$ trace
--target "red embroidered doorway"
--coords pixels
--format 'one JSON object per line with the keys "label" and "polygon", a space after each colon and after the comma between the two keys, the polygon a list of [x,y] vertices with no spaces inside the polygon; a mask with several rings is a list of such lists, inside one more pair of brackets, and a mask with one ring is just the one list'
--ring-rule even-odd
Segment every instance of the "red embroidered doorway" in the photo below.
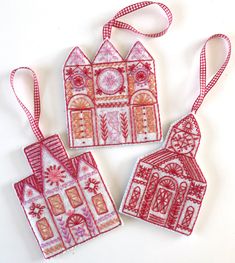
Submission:
{"label": "red embroidered doorway", "polygon": [[86,220],[83,215],[77,214],[72,214],[67,220],[66,227],[68,227],[71,234],[76,244],[78,244],[83,242],[86,240],[91,238],[92,237],[89,230],[87,225]]}
{"label": "red embroidered doorway", "polygon": [[177,188],[177,184],[176,181],[171,178],[167,177],[163,177],[158,184],[155,196],[153,199],[154,200],[152,204],[151,210],[151,214],[154,214],[154,216],[161,218],[161,223],[164,224],[168,216],[168,213],[170,209],[174,199]]}

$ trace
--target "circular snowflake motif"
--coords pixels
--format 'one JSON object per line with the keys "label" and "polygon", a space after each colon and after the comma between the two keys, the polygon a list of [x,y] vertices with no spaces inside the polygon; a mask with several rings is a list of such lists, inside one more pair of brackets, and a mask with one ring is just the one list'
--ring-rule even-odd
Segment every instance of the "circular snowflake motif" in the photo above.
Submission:
{"label": "circular snowflake motif", "polygon": [[142,69],[141,69],[137,71],[134,76],[136,81],[139,83],[143,83],[147,81],[148,77],[148,75],[147,71],[146,71]]}
{"label": "circular snowflake motif", "polygon": [[50,185],[54,185],[59,186],[59,184],[64,182],[64,178],[67,177],[64,175],[65,171],[60,167],[62,166],[51,165],[50,167],[46,169],[45,174],[46,182],[50,184]]}
{"label": "circular snowflake motif", "polygon": [[84,189],[91,193],[94,192],[92,193],[96,194],[99,188],[99,186],[100,182],[99,182],[94,179],[89,178],[86,183]]}
{"label": "circular snowflake motif", "polygon": [[195,142],[192,136],[189,134],[182,132],[178,132],[173,136],[171,140],[171,144],[174,150],[179,153],[184,154],[186,154],[190,152],[194,149],[195,143]]}
{"label": "circular snowflake motif", "polygon": [[37,204],[33,202],[29,208],[30,210],[29,215],[31,215],[33,217],[37,217],[37,219],[40,219],[43,213],[45,206],[41,205],[42,204]]}
{"label": "circular snowflake motif", "polygon": [[80,88],[84,87],[85,83],[85,82],[84,78],[80,75],[77,75],[73,76],[73,83],[75,87]]}
{"label": "circular snowflake motif", "polygon": [[101,71],[97,78],[97,83],[98,87],[102,90],[103,93],[110,95],[112,95],[118,92],[123,86],[124,80],[123,76],[117,69],[113,68],[108,68]]}
{"label": "circular snowflake motif", "polygon": [[181,176],[183,174],[183,170],[181,166],[179,164],[175,163],[171,163],[167,164],[164,168],[167,172],[172,174],[175,175]]}

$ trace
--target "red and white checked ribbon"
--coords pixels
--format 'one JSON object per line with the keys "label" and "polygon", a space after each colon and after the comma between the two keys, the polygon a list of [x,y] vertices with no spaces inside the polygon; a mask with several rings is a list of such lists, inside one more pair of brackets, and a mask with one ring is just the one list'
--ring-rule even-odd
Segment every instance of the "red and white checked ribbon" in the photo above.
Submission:
{"label": "red and white checked ribbon", "polygon": [[[103,39],[110,38],[111,36],[112,27],[114,27],[132,31],[135,33],[148,37],[155,38],[159,37],[165,34],[170,26],[172,22],[172,14],[168,7],[161,3],[150,1],[146,1],[142,2],[136,3],[126,7],[121,10],[108,22],[104,25],[103,30]],[[164,11],[166,15],[168,20],[168,24],[166,28],[160,32],[156,33],[143,33],[139,31],[132,26],[124,22],[117,20],[119,18],[133,12],[153,4],[157,5]]]}
{"label": "red and white checked ribbon", "polygon": [[[39,127],[40,109],[40,99],[39,86],[36,74],[35,73],[33,70],[27,67],[19,67],[11,72],[10,77],[10,83],[17,100],[24,111],[25,112],[30,124],[33,131],[38,140],[40,141],[44,139],[44,137]],[[28,109],[19,98],[15,90],[14,85],[14,81],[15,75],[18,70],[28,70],[32,73],[33,77],[34,85],[34,114],[32,115],[30,111]]]}
{"label": "red and white checked ribbon", "polygon": [[[200,93],[193,105],[191,111],[195,113],[196,113],[199,108],[201,105],[204,99],[207,94],[216,83],[219,79],[226,67],[229,61],[231,54],[231,44],[230,40],[226,35],[222,34],[215,34],[208,38],[203,47],[200,54]],[[228,46],[227,55],[224,62],[220,68],[214,75],[207,85],[206,82],[206,48],[207,44],[210,40],[218,38],[225,40]]]}

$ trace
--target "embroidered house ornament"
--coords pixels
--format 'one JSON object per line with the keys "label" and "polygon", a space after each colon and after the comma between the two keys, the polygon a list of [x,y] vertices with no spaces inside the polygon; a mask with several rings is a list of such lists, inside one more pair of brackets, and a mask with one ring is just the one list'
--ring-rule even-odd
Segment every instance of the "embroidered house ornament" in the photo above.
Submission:
{"label": "embroidered house ornament", "polygon": [[[14,184],[14,187],[29,223],[34,233],[45,258],[49,258],[54,256],[84,242],[113,229],[122,224],[113,201],[104,183],[94,159],[91,153],[87,152],[73,158],[69,158],[63,145],[58,135],[54,135],[46,138],[44,138],[38,126],[40,110],[39,91],[36,76],[34,72],[35,116],[33,116],[17,97],[20,104],[27,113],[32,128],[38,140],[39,141],[29,146],[24,149],[27,158],[33,172],[33,174]],[[16,70],[11,73],[12,87],[14,92],[13,80]]]}
{"label": "embroidered house ornament", "polygon": [[[98,146],[128,144],[158,141],[162,138],[155,74],[155,67],[153,58],[139,41],[134,44],[125,60],[114,47],[110,41],[112,27],[122,28],[149,37],[160,37],[166,33],[172,21],[172,15],[169,9],[164,5],[160,3],[146,1],[134,4],[123,9],[116,14],[103,28],[103,42],[92,63],[78,47],[74,48],[66,60],[64,67],[64,85],[65,91],[69,145],[73,148],[92,146]],[[168,21],[168,26],[162,31],[158,33],[148,34],[143,34],[128,24],[116,19],[147,6],[157,4],[166,14]]]}
{"label": "embroidered house ornament", "polygon": [[77,47],[71,52],[65,64],[64,73],[66,101],[70,146],[73,147],[113,145],[157,141],[161,139],[161,131],[155,74],[155,68],[153,59],[140,42],[136,42],[125,60],[113,46],[109,40],[105,40],[101,46],[92,64],[81,50]]}
{"label": "embroidered house ornament", "polygon": [[206,190],[206,181],[195,159],[196,152],[199,145],[201,134],[196,120],[192,113],[175,124],[170,131],[167,140],[166,147],[152,154],[141,159],[138,163],[137,167],[126,194],[124,198],[124,203],[120,210],[124,213],[142,219],[151,223],[165,227],[187,235],[191,234],[201,206],[202,200]]}
{"label": "embroidered house ornament", "polygon": [[[229,61],[231,52],[231,45],[228,37],[221,34],[217,34],[210,37],[205,43],[201,52],[200,61],[200,94],[193,104],[191,113],[173,125],[170,130],[166,139],[165,146],[159,150],[139,160],[135,171],[131,178],[125,194],[120,208],[120,212],[146,221],[159,226],[187,235],[191,234],[198,216],[207,185],[206,181],[195,158],[200,141],[201,135],[198,124],[194,116],[201,105],[206,95],[215,84],[223,72]],[[229,48],[225,62],[206,86],[206,45],[208,41],[216,38],[220,38],[226,40]]]}
{"label": "embroidered house ornament", "polygon": [[24,150],[34,174],[22,180],[15,184],[15,189],[37,240],[46,259],[95,237],[120,225],[121,223],[113,202],[102,179],[96,164],[90,152],[85,153],[74,158],[69,159],[60,139],[56,134],[42,141],[29,146]]}

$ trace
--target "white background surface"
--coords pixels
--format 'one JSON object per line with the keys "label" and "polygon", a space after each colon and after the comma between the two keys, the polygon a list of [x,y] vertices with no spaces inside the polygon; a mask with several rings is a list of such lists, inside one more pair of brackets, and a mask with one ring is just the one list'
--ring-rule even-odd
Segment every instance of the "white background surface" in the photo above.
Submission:
{"label": "white background surface", "polygon": [[[1,166],[0,189],[0,263],[14,263],[43,262],[43,257],[25,218],[12,187],[13,183],[29,175],[31,172],[22,148],[36,141],[23,112],[17,103],[9,84],[9,71],[19,66],[31,66],[39,76],[41,88],[41,127],[45,136],[59,132],[67,148],[64,95],[62,79],[62,66],[69,52],[77,44],[92,58],[102,41],[102,27],[118,10],[136,1],[112,0],[87,1],[9,0],[0,0],[0,134],[0,162]],[[234,115],[235,81],[235,52],[233,52],[229,66],[216,86],[209,94],[197,114],[197,118],[201,128],[202,138],[197,157],[198,162],[208,182],[208,187],[197,223],[192,235],[188,237],[130,218],[122,216],[125,225],[51,260],[51,262],[75,262],[84,263],[99,262],[104,263],[108,262],[183,263],[231,263],[235,262],[235,219],[234,198],[235,194],[234,153]],[[191,106],[199,91],[198,86],[199,52],[205,40],[214,33],[224,33],[229,35],[235,48],[235,19],[233,1],[205,0],[190,1],[186,0],[164,1],[171,9],[174,16],[173,24],[166,35],[157,39],[140,38],[132,33],[114,29],[112,41],[124,56],[137,38],[141,40],[156,60],[159,99],[164,136],[171,122],[189,112]],[[93,153],[99,165],[103,176],[118,206],[137,158],[157,148],[158,144],[152,144],[96,149]],[[160,28],[165,22],[157,7],[149,7],[143,12],[138,12],[135,17],[129,16],[128,21],[140,28],[150,32]],[[215,41],[209,45],[209,74],[218,67],[224,57],[222,41]],[[23,81],[19,73],[17,82],[20,93],[25,100],[29,100],[30,88],[27,78]],[[78,150],[67,150],[73,156],[82,152]]]}

